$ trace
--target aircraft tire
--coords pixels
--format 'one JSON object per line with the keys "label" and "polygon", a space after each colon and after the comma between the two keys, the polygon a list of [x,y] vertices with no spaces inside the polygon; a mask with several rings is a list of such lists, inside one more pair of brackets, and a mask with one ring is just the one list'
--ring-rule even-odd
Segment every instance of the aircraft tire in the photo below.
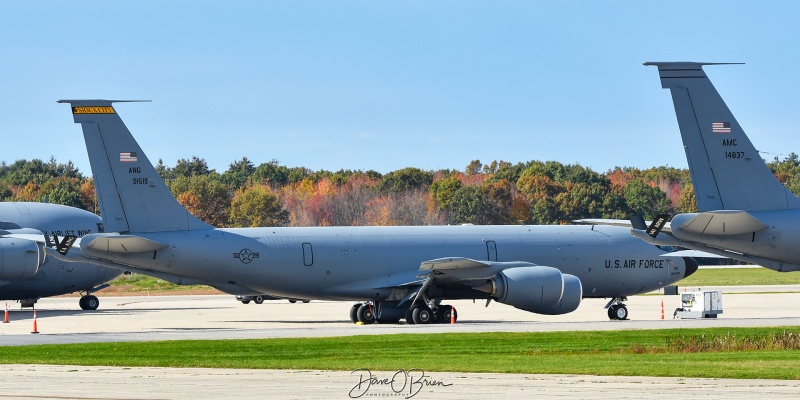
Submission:
{"label": "aircraft tire", "polygon": [[250,302],[250,300],[241,300],[241,303],[244,304],[249,304]]}
{"label": "aircraft tire", "polygon": [[426,306],[415,307],[412,313],[412,318],[415,324],[429,324],[433,322],[433,313],[431,309]]}
{"label": "aircraft tire", "polygon": [[413,307],[408,309],[405,312],[405,320],[407,324],[411,325],[415,324],[413,320],[413,309],[417,307]]}
{"label": "aircraft tire", "polygon": [[85,296],[81,296],[81,297],[79,300],[79,305],[81,309],[86,310],[87,308],[85,300],[86,297]]}
{"label": "aircraft tire", "polygon": [[457,321],[458,315],[456,309],[449,305],[440,305],[437,314],[437,323],[447,324],[451,323],[451,310],[454,316],[454,320]]}
{"label": "aircraft tire", "polygon": [[367,324],[371,324],[375,322],[375,316],[374,311],[371,304],[365,304],[367,303],[361,305],[358,309],[357,313],[358,321]]}
{"label": "aircraft tire", "polygon": [[360,303],[356,303],[351,307],[349,315],[351,320],[353,323],[357,323],[359,321],[358,318],[358,311],[362,304]]}
{"label": "aircraft tire", "polygon": [[81,298],[81,301],[79,301],[79,305],[82,302],[81,308],[85,310],[96,310],[99,306],[99,300],[96,296],[90,295],[89,296],[85,296]]}
{"label": "aircraft tire", "polygon": [[628,311],[626,305],[622,304],[615,307],[615,319],[622,320],[627,320],[628,315]]}
{"label": "aircraft tire", "polygon": [[263,296],[255,296],[253,300],[255,303],[256,304],[262,304],[264,300]]}
{"label": "aircraft tire", "polygon": [[616,320],[616,310],[617,306],[615,305],[613,305],[609,307],[607,311],[609,319],[614,320]]}

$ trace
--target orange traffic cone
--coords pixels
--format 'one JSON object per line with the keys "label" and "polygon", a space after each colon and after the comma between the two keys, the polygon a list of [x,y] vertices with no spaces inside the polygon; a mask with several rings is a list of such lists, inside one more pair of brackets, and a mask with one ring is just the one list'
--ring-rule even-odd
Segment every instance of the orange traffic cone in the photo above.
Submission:
{"label": "orange traffic cone", "polygon": [[30,333],[34,334],[38,334],[37,323],[36,312],[34,309],[33,320],[33,331]]}
{"label": "orange traffic cone", "polygon": [[450,322],[451,324],[455,324],[455,313],[454,308],[455,307],[451,306],[451,313]]}
{"label": "orange traffic cone", "polygon": [[661,320],[664,320],[664,303],[662,299],[661,302]]}
{"label": "orange traffic cone", "polygon": [[3,323],[9,323],[8,305],[7,301],[5,305],[5,310],[4,319]]}

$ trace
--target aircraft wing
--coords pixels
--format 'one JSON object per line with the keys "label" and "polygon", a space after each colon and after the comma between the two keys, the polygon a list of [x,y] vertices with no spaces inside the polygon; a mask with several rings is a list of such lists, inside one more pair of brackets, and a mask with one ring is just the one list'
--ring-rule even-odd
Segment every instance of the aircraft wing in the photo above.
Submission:
{"label": "aircraft wing", "polygon": [[21,228],[17,229],[4,229],[0,230],[0,237],[7,237],[28,240],[33,241],[39,243],[44,243],[45,241],[44,234],[40,231],[36,229],[28,228]]}
{"label": "aircraft wing", "polygon": [[45,239],[43,233],[36,231],[39,233],[0,233],[0,237],[13,238],[19,239],[28,240],[38,243],[45,243]]}
{"label": "aircraft wing", "polygon": [[461,269],[482,268],[491,267],[491,262],[487,261],[480,261],[467,258],[451,257],[446,258],[441,258],[422,262],[420,266],[420,271],[429,270],[452,270]]}
{"label": "aircraft wing", "polygon": [[675,216],[672,222],[676,224],[678,230],[690,233],[707,235],[730,236],[761,231],[769,227],[757,219],[747,212],[740,210],[719,210],[692,214],[680,214]]}
{"label": "aircraft wing", "polygon": [[485,261],[466,258],[454,257],[447,257],[421,262],[419,270],[424,273],[418,277],[424,277],[429,276],[438,281],[443,282],[460,283],[465,284],[469,281],[482,281],[492,277],[498,272],[507,268],[536,266],[536,264],[521,261],[509,262]]}
{"label": "aircraft wing", "polygon": [[720,255],[698,250],[681,250],[662,254],[661,257],[681,257],[704,258],[731,258]]}
{"label": "aircraft wing", "polygon": [[73,245],[77,243],[79,244],[81,239],[75,236],[69,236],[63,237],[59,242],[58,237],[52,236],[47,236],[42,232],[36,229],[28,228],[19,228],[21,229],[0,230],[0,237],[7,238],[15,238],[34,242],[41,245],[45,248],[52,247],[57,251],[65,254],[71,249]]}
{"label": "aircraft wing", "polygon": [[447,257],[420,262],[419,270],[410,270],[406,273],[392,275],[388,281],[384,278],[371,279],[349,284],[347,286],[360,285],[370,288],[409,288],[427,286],[426,282],[434,281],[445,284],[471,286],[484,283],[488,279],[492,278],[500,271],[507,268],[529,266],[536,266],[536,264],[525,262],[505,262],[483,261],[460,257]]}

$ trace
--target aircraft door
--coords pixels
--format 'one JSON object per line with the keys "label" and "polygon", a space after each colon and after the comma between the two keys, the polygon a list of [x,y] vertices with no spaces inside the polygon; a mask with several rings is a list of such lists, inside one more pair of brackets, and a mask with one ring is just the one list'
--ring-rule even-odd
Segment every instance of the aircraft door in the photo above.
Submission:
{"label": "aircraft door", "polygon": [[486,241],[487,253],[487,260],[490,261],[497,261],[497,254],[496,243],[493,241]]}
{"label": "aircraft door", "polygon": [[304,243],[302,244],[303,252],[303,261],[305,266],[309,266],[313,265],[313,252],[312,245],[309,243]]}

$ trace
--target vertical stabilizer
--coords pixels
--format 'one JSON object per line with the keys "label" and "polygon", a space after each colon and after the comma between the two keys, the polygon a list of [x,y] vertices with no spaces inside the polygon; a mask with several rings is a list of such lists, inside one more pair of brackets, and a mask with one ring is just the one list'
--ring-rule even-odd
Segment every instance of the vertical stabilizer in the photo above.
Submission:
{"label": "vertical stabilizer", "polygon": [[800,208],[800,200],[780,183],[770,171],[703,70],[703,65],[714,65],[714,63],[676,62],[648,62],[643,65],[657,65],[663,88],[670,89],[695,191],[699,211],[732,210],[761,211],[795,209]]}
{"label": "vertical stabilizer", "polygon": [[59,103],[70,103],[75,123],[81,123],[86,144],[106,232],[152,232],[206,229],[211,227],[192,215],[176,200],[112,106],[113,100],[60,100]]}

